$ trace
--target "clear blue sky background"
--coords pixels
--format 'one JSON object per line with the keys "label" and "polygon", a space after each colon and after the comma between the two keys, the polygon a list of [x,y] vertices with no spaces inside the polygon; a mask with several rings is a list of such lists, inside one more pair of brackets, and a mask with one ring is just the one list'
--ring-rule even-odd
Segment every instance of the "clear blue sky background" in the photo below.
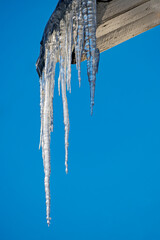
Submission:
{"label": "clear blue sky background", "polygon": [[66,177],[64,166],[64,128],[63,123],[62,100],[58,95],[57,84],[58,72],[56,76],[56,88],[54,102],[54,132],[51,139],[51,214],[52,220],[49,229],[46,223],[45,214],[44,176],[41,153],[38,149],[39,141],[40,118],[39,93],[39,80],[35,68],[35,63],[38,57],[41,37],[46,23],[58,1],[49,0],[7,1],[1,1],[0,27],[1,31],[0,46],[1,89],[0,100],[0,157],[1,168],[0,179],[0,240],[44,240],[48,239],[61,240],[86,240],[91,239],[108,240],[160,240],[160,234],[160,27],[151,30],[102,54],[97,78],[94,114],[90,117],[89,86],[86,71],[86,63],[82,63],[82,85],[79,90],[78,84],[77,73],[74,65],[72,69],[72,93],[68,95],[70,120],[71,127],[69,141],[69,173]]}

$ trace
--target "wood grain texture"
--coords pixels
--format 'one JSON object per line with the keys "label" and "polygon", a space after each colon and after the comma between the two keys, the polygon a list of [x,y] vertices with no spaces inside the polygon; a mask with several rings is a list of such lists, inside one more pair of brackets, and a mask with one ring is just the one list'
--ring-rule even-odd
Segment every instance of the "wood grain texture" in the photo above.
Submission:
{"label": "wood grain texture", "polygon": [[150,29],[160,24],[160,0],[113,0],[107,4],[105,3],[97,3],[97,33],[96,31],[97,39],[97,46],[101,52],[113,47],[129,39]]}

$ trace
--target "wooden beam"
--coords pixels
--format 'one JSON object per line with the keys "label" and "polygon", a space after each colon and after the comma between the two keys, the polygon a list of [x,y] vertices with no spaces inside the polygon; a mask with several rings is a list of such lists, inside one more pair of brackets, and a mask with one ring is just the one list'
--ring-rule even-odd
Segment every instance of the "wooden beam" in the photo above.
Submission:
{"label": "wooden beam", "polygon": [[97,33],[96,31],[97,39],[97,46],[101,52],[113,47],[129,39],[150,29],[160,24],[160,0],[113,0],[108,3],[102,2],[97,2]]}

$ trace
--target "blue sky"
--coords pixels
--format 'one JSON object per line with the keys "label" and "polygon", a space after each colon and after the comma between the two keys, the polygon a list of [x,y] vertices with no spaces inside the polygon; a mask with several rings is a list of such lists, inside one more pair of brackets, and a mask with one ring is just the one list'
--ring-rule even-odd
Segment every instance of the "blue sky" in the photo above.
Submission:
{"label": "blue sky", "polygon": [[10,1],[1,2],[1,13],[0,18],[1,36],[0,40],[1,52],[0,64],[1,72],[0,115],[1,136],[0,140],[1,162],[0,187],[1,191],[0,204],[0,240],[7,240],[36,240],[48,239],[63,240],[95,239],[126,240],[160,240],[160,234],[160,97],[160,27],[155,28],[101,54],[99,70],[97,77],[95,103],[93,117],[90,116],[89,87],[86,71],[86,63],[82,63],[82,81],[81,88],[78,87],[78,76],[74,65],[72,68],[72,93],[68,95],[70,121],[69,152],[69,173],[66,177],[64,165],[64,129],[63,122],[62,101],[58,94],[57,85],[58,71],[56,75],[56,88],[54,102],[54,132],[51,138],[51,214],[52,220],[49,229],[46,223],[45,212],[44,177],[42,157],[38,148],[39,142],[40,117],[39,94],[39,80],[35,68],[35,63],[39,54],[39,46],[45,24],[58,2],[49,0],[43,1],[39,0],[23,2],[18,0]]}

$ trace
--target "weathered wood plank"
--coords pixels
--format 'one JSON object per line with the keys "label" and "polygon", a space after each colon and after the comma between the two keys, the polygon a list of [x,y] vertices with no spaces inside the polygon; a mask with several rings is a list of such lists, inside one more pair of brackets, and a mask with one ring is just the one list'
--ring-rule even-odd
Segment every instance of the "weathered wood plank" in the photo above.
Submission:
{"label": "weathered wood plank", "polygon": [[143,4],[144,3],[150,1],[148,0],[110,0],[108,4],[107,1],[105,1],[101,2],[100,0],[98,1],[97,2],[97,26],[98,26],[109,20],[114,18],[135,8]]}
{"label": "weathered wood plank", "polygon": [[[97,38],[97,46],[101,52],[113,47],[127,40],[160,24],[160,0],[129,0],[131,1],[125,0],[114,0],[109,3],[104,12],[104,16],[98,16]],[[97,7],[98,15],[102,8],[104,9],[104,3],[99,3]],[[119,5],[119,10],[118,8]]]}

